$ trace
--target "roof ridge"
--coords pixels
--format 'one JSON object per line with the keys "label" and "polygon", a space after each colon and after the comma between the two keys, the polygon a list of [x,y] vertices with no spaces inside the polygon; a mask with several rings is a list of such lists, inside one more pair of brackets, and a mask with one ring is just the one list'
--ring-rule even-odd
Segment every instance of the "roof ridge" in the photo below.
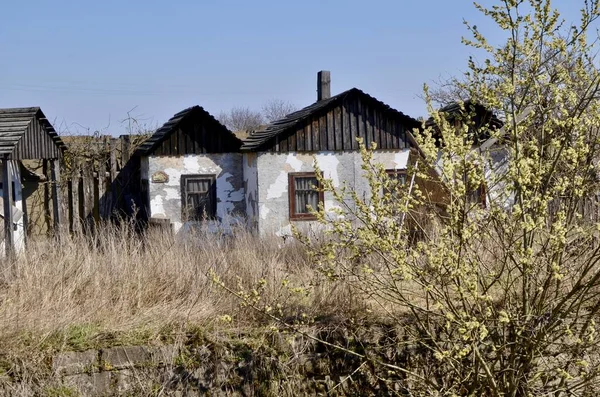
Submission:
{"label": "roof ridge", "polygon": [[237,136],[218,120],[209,112],[200,105],[193,105],[182,110],[176,113],[160,127],[154,131],[155,132],[139,146],[135,152],[138,155],[142,155],[150,153],[165,139],[173,132],[175,126],[179,125],[182,120],[190,115],[194,111],[199,110],[210,119],[218,124],[229,134],[231,138],[237,140],[241,146],[242,140],[237,137]]}
{"label": "roof ridge", "polygon": [[325,99],[313,103],[297,111],[290,113],[283,118],[272,122],[263,129],[259,130],[245,138],[242,145],[241,150],[246,151],[257,149],[266,142],[290,128],[303,122],[308,118],[313,116],[315,112],[323,111],[333,104],[349,95],[354,94],[364,96],[370,100],[374,101],[386,110],[390,110],[402,117],[414,122],[420,124],[417,120],[411,117],[357,88],[353,87],[340,93]]}

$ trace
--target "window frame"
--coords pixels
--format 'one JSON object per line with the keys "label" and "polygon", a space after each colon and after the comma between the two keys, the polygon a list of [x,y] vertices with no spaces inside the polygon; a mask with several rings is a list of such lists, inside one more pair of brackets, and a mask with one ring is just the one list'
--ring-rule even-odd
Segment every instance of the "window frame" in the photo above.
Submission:
{"label": "window frame", "polygon": [[[397,180],[398,176],[400,175],[404,176],[404,182],[403,186],[405,186],[408,182],[408,173],[406,168],[402,168],[400,169],[386,169],[385,171],[386,175],[388,178],[392,178],[392,177]],[[389,193],[393,195],[396,192],[391,192]]]}
{"label": "window frame", "polygon": [[[212,220],[216,219],[217,207],[216,181],[217,179],[215,174],[182,174],[180,179],[181,187],[182,211],[182,221],[187,222],[201,222],[205,220]],[[188,182],[194,180],[210,180],[210,189],[208,193],[210,196],[210,213],[207,212],[206,217],[198,219],[195,217],[190,217],[187,210],[188,208],[188,191],[187,186]],[[200,194],[198,193],[190,193],[193,194]]]}
{"label": "window frame", "polygon": [[470,198],[472,203],[475,204],[479,205],[481,208],[486,209],[487,207],[487,188],[484,180],[476,189],[474,189],[471,193],[471,194]]}
{"label": "window frame", "polygon": [[[289,198],[288,202],[289,206],[289,219],[295,221],[304,221],[315,220],[317,219],[316,215],[309,213],[295,213],[296,201],[296,183],[295,185],[296,178],[317,178],[317,183],[316,187],[318,194],[319,203],[324,203],[324,193],[322,189],[322,184],[318,180],[316,172],[296,172],[288,174],[288,184]],[[319,208],[314,208],[315,212]]]}

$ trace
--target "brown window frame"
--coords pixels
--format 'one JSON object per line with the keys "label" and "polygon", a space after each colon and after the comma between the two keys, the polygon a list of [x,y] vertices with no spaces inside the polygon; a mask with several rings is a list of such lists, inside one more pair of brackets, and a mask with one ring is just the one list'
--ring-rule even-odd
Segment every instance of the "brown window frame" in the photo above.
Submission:
{"label": "brown window frame", "polygon": [[[180,179],[181,187],[182,209],[182,219],[185,223],[189,221],[196,222],[200,222],[205,219],[208,220],[216,219],[217,206],[216,183],[216,174],[183,174]],[[187,185],[188,181],[192,181],[195,180],[211,180],[210,190],[208,193],[210,196],[210,213],[206,213],[206,218],[196,218],[196,216],[190,217],[187,210],[188,206],[188,193]],[[200,194],[198,193],[190,193],[193,194]]]}
{"label": "brown window frame", "polygon": [[483,182],[471,193],[471,198],[477,200],[476,202],[480,207],[484,209],[487,208],[487,190],[486,186],[484,182]]}
{"label": "brown window frame", "polygon": [[[289,205],[289,219],[292,220],[299,221],[316,220],[317,218],[314,214],[310,213],[295,213],[296,201],[296,190],[295,185],[296,178],[317,178],[317,174],[314,172],[297,172],[295,173],[289,173],[288,176]],[[317,180],[317,186],[319,197],[319,203],[324,203],[324,193],[322,189],[321,183]],[[319,208],[314,208],[315,212]]]}
{"label": "brown window frame", "polygon": [[[407,170],[408,169],[405,168],[401,169],[386,169],[385,172],[387,176],[391,178],[392,176],[395,180],[400,175],[404,176],[404,180],[405,180],[403,185],[406,185],[408,182],[408,175]],[[395,192],[389,192],[393,194]]]}

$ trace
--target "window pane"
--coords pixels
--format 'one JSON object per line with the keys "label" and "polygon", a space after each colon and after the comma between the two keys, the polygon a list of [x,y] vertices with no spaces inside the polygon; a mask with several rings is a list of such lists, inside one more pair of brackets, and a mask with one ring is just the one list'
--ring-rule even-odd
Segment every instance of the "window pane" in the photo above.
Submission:
{"label": "window pane", "polygon": [[213,217],[215,215],[214,212],[213,194],[215,181],[214,178],[188,177],[184,179],[185,198],[183,215],[186,220],[201,220]]}
{"label": "window pane", "polygon": [[187,181],[187,191],[190,193],[200,192],[204,193],[209,191],[212,180],[208,179],[190,179],[188,180]]}
{"label": "window pane", "polygon": [[318,182],[316,177],[296,177],[295,180],[295,187],[296,191],[301,190],[313,190],[313,186],[317,186]]}
{"label": "window pane", "polygon": [[188,199],[187,207],[189,212],[188,215],[189,219],[200,220],[211,216],[211,204],[210,195],[207,191],[207,193],[192,193],[187,195]]}
{"label": "window pane", "polygon": [[314,187],[318,186],[318,181],[316,177],[294,177],[295,191],[295,205],[294,212],[297,214],[306,214],[310,213],[308,206],[311,206],[313,210],[317,210],[319,202],[319,192]]}
{"label": "window pane", "polygon": [[395,172],[397,171],[389,171],[388,174],[389,178],[396,182],[400,185],[402,185],[406,184],[406,176],[405,172],[401,171]]}

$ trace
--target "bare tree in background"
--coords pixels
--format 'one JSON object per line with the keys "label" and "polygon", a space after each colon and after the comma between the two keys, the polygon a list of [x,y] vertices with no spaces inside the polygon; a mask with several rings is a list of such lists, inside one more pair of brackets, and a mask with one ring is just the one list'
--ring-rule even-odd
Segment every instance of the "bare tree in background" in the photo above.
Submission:
{"label": "bare tree in background", "polygon": [[272,122],[283,118],[287,115],[297,110],[296,106],[290,102],[279,99],[272,99],[263,106],[262,110],[263,114],[267,121]]}
{"label": "bare tree in background", "polygon": [[262,125],[271,122],[284,118],[288,114],[297,110],[297,107],[292,103],[279,99],[271,99],[262,107],[262,111],[256,111],[252,110],[248,107],[235,107],[228,111],[222,111],[217,118],[225,126],[232,131],[249,131],[257,129]]}
{"label": "bare tree in background", "polygon": [[244,131],[257,129],[260,125],[264,124],[264,117],[260,112],[254,111],[247,107],[234,107],[229,111],[220,113],[217,119],[231,131]]}
{"label": "bare tree in background", "polygon": [[429,99],[435,105],[442,107],[454,103],[463,101],[469,98],[469,94],[465,88],[463,82],[457,77],[451,76],[441,77],[437,80],[433,81],[431,86],[429,89],[429,95],[427,99],[424,95],[419,95],[420,98],[424,100]]}

